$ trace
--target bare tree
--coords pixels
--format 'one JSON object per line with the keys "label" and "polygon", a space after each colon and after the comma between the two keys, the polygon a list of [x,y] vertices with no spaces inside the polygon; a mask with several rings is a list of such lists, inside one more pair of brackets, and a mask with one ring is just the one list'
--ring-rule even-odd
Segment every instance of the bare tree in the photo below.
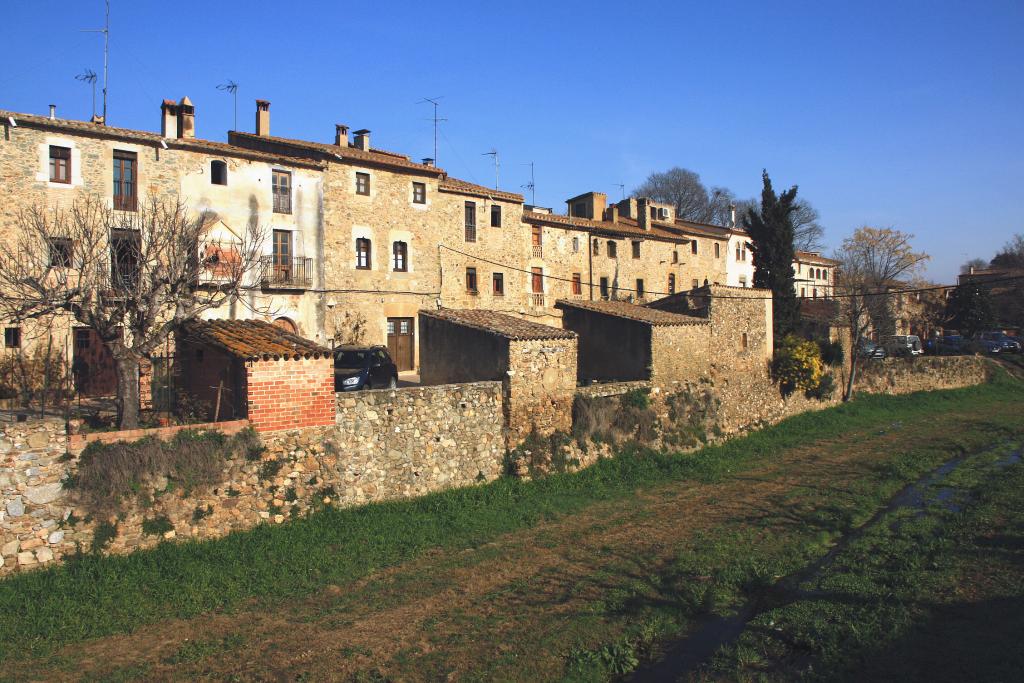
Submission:
{"label": "bare tree", "polygon": [[820,218],[819,212],[805,199],[797,199],[791,218],[794,229],[794,248],[801,251],[821,252],[824,246],[824,229],[819,222]]}
{"label": "bare tree", "polygon": [[1013,268],[1024,269],[1024,233],[1020,233],[1013,236],[1004,246],[1000,252],[994,256],[990,264],[994,267]]}
{"label": "bare tree", "polygon": [[873,323],[889,314],[891,290],[898,281],[912,278],[917,275],[923,262],[929,258],[927,254],[914,251],[910,243],[913,236],[891,228],[879,229],[866,226],[856,230],[853,235],[845,240],[834,256],[839,262],[839,274],[835,281],[836,294],[839,298],[844,317],[850,328],[852,346],[850,356],[850,369],[844,394],[845,402],[852,398],[860,358],[859,351],[864,335]]}
{"label": "bare tree", "polygon": [[981,258],[972,258],[960,266],[960,274],[965,274],[970,273],[973,269],[980,270],[985,269],[989,266],[988,262]]}
{"label": "bare tree", "polygon": [[140,402],[138,378],[140,363],[160,347],[164,340],[184,323],[238,298],[259,265],[263,234],[254,218],[241,233],[221,240],[215,233],[216,216],[209,212],[191,213],[180,198],[153,199],[130,211],[114,211],[99,197],[87,196],[63,208],[50,209],[37,205],[20,212],[13,234],[0,243],[0,313],[13,321],[41,320],[67,315],[79,324],[94,330],[111,355],[116,368],[118,421],[121,428],[132,428],[138,425]]}
{"label": "bare tree", "polygon": [[711,213],[711,196],[696,172],[679,167],[675,167],[664,172],[652,173],[643,184],[633,190],[635,196],[648,197],[658,202],[670,204],[675,207],[677,217],[686,220],[701,222],[709,222]]}

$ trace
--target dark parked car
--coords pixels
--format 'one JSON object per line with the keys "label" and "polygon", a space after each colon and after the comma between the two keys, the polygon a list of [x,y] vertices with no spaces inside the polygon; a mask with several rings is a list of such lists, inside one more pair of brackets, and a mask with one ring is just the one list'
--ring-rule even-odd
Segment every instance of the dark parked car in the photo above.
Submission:
{"label": "dark parked car", "polygon": [[975,335],[974,340],[977,350],[981,352],[994,354],[1003,353],[1021,353],[1021,345],[1019,341],[1001,332],[994,332],[983,332]]}
{"label": "dark parked car", "polygon": [[885,348],[871,341],[863,340],[860,345],[859,350],[860,357],[875,359],[884,359],[887,355]]}
{"label": "dark parked car", "polygon": [[335,349],[334,353],[335,391],[351,391],[367,389],[396,388],[398,379],[397,368],[384,346],[365,347],[343,346]]}
{"label": "dark parked car", "polygon": [[955,355],[965,353],[968,345],[966,340],[960,335],[947,335],[940,338],[938,342],[938,353],[946,355]]}

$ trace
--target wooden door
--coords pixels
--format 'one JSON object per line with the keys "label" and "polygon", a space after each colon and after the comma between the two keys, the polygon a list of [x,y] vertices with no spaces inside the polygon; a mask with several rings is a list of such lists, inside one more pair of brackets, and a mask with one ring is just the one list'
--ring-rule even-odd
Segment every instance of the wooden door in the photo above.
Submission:
{"label": "wooden door", "polygon": [[414,369],[414,331],[413,318],[387,318],[387,344],[389,353],[400,372]]}
{"label": "wooden door", "polygon": [[73,353],[72,372],[77,393],[82,396],[95,397],[115,395],[117,387],[117,377],[112,357],[94,330],[87,328],[75,328]]}

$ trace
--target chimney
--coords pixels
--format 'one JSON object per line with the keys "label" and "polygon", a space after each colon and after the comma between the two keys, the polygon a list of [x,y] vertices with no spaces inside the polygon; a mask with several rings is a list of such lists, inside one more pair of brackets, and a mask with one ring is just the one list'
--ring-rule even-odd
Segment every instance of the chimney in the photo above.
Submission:
{"label": "chimney", "polygon": [[178,107],[175,101],[164,99],[161,105],[161,136],[165,138],[178,138]]}
{"label": "chimney", "polygon": [[348,147],[349,143],[348,135],[349,129],[347,125],[341,124],[336,124],[335,145],[341,147]]}
{"label": "chimney", "polygon": [[361,129],[354,132],[355,137],[354,140],[354,147],[363,151],[370,151],[370,130],[366,129]]}
{"label": "chimney", "polygon": [[735,203],[729,203],[730,217],[730,221],[729,228],[735,228],[737,224],[736,223],[736,207]]}
{"label": "chimney", "polygon": [[270,137],[270,102],[265,100],[256,100],[256,136]]}
{"label": "chimney", "polygon": [[974,275],[975,273],[975,266],[973,265],[972,264],[969,268],[969,273],[970,275]]}
{"label": "chimney", "polygon": [[435,165],[435,160],[436,159],[432,158],[427,157],[429,158],[423,158],[422,160],[422,164],[426,166],[434,167]]}
{"label": "chimney", "polygon": [[188,96],[184,96],[178,104],[178,137],[183,138],[195,138],[195,122],[194,107]]}
{"label": "chimney", "polygon": [[609,208],[607,213],[608,215],[608,220],[613,223],[617,223],[619,215],[619,208],[617,204],[612,204]]}
{"label": "chimney", "polygon": [[56,105],[54,104],[50,104],[49,107],[49,119],[51,120],[55,120],[56,118]]}
{"label": "chimney", "polygon": [[636,199],[637,205],[637,221],[640,228],[646,231],[649,231],[651,227],[649,200],[649,198],[641,197]]}

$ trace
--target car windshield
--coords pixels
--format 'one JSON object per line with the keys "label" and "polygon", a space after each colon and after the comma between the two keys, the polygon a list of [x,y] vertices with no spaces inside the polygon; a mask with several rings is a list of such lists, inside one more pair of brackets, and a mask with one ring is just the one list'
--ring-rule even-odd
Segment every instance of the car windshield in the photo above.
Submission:
{"label": "car windshield", "polygon": [[368,367],[372,352],[367,350],[365,351],[344,351],[337,354],[335,364],[340,367],[357,368]]}

